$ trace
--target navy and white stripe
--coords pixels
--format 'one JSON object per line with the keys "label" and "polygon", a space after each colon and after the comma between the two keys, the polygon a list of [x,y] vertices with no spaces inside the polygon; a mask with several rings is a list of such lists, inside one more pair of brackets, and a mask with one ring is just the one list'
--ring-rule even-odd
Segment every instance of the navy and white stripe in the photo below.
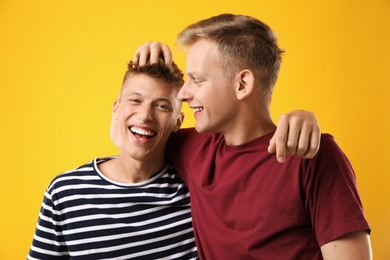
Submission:
{"label": "navy and white stripe", "polygon": [[188,189],[172,167],[168,166],[161,172],[146,182],[134,184],[121,184],[109,180],[97,169],[97,164],[110,158],[97,159],[74,170],[58,175],[51,183],[45,193],[34,238],[27,259],[176,259],[197,259],[197,254],[192,227],[190,207],[190,199]]}

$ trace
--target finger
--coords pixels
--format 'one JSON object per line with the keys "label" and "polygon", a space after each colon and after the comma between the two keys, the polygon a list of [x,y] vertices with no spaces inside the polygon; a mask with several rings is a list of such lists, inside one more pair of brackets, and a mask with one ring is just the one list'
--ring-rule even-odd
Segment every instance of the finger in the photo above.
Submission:
{"label": "finger", "polygon": [[321,131],[318,125],[317,127],[315,127],[310,136],[310,140],[308,146],[308,148],[303,157],[307,159],[312,158],[316,155],[318,151],[320,146],[321,136]]}
{"label": "finger", "polygon": [[161,47],[162,49],[162,44],[158,42],[152,42],[150,46],[150,64],[154,64],[159,63],[160,57],[162,53]]}
{"label": "finger", "polygon": [[270,140],[268,148],[268,151],[271,155],[272,154],[276,152],[276,145],[274,137],[274,135]]}
{"label": "finger", "polygon": [[171,66],[173,62],[172,55],[170,48],[166,45],[162,45],[161,48],[161,52],[166,65]]}
{"label": "finger", "polygon": [[134,55],[133,60],[133,64],[136,65],[139,63],[139,59],[140,53],[138,51],[138,49]]}
{"label": "finger", "polygon": [[288,138],[286,143],[287,149],[287,155],[292,156],[296,155],[297,151],[298,144],[301,132],[302,122],[299,118],[294,117],[290,117],[288,133]]}
{"label": "finger", "polygon": [[278,162],[282,163],[285,161],[287,153],[287,148],[286,144],[289,130],[289,118],[287,114],[283,114],[279,119],[278,123],[277,128],[274,135],[276,150],[276,155]]}
{"label": "finger", "polygon": [[138,55],[138,65],[140,66],[144,66],[148,62],[150,54],[150,43],[146,43],[138,49],[136,55]]}
{"label": "finger", "polygon": [[298,143],[296,149],[296,155],[300,156],[304,156],[307,153],[310,148],[308,147],[310,138],[311,138],[311,127],[304,123],[300,131],[298,139]]}

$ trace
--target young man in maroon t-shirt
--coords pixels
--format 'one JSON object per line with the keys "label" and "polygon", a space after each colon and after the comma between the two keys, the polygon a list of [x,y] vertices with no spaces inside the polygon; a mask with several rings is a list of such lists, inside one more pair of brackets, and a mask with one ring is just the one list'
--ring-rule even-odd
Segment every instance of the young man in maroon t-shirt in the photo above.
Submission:
{"label": "young man in maroon t-shirt", "polygon": [[[269,112],[272,93],[278,75],[282,52],[271,29],[259,20],[247,16],[224,14],[201,21],[186,28],[178,36],[178,43],[188,48],[186,70],[187,80],[178,95],[179,99],[186,101],[193,110],[196,121],[195,129],[184,129],[172,136],[171,143],[168,147],[169,158],[189,187],[191,196],[193,223],[199,255],[204,259],[371,259],[371,249],[369,236],[370,228],[365,218],[357,190],[355,176],[348,160],[330,135],[322,135],[320,150],[314,158],[308,160],[298,157],[285,158],[283,150],[279,154],[286,163],[280,164],[266,150],[274,151],[276,138],[271,138],[276,129]],[[298,155],[304,155],[307,148],[316,143],[320,139],[312,128],[304,123],[299,133],[305,138],[300,138],[297,133],[292,133],[292,143],[300,147]],[[163,52],[168,63],[171,59],[167,46],[156,43],[148,43],[139,48],[135,57],[142,64],[149,56],[152,61]],[[283,127],[276,132],[286,134],[288,128]],[[281,118],[284,126],[288,124],[288,118]],[[280,141],[278,147],[283,147],[286,143]]]}

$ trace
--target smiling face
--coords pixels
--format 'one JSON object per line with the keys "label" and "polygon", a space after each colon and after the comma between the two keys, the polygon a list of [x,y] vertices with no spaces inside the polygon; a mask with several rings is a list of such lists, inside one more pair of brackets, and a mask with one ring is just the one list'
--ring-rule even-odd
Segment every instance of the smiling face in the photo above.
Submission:
{"label": "smiling face", "polygon": [[234,79],[228,79],[227,75],[224,69],[221,65],[219,53],[218,49],[215,43],[203,39],[188,47],[186,67],[187,80],[179,92],[178,97],[180,100],[188,102],[189,106],[194,110],[194,114],[196,121],[195,127],[197,131],[201,133],[210,132],[214,132],[225,133],[232,130],[235,126],[237,114],[237,99],[235,89],[237,86],[237,81]]}
{"label": "smiling face", "polygon": [[113,117],[111,127],[111,136],[115,145],[120,149],[121,156],[129,156],[133,159],[143,161],[154,160],[159,161],[164,158],[165,145],[171,133],[179,129],[182,122],[182,116],[180,112],[181,102],[176,98],[178,89],[170,84],[142,73],[128,76],[124,82],[119,99],[115,101],[113,108]]}

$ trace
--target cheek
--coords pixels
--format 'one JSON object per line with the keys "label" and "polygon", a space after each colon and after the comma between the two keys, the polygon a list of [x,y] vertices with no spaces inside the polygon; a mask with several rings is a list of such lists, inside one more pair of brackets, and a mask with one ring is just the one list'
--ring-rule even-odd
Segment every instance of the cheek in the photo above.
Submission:
{"label": "cheek", "polygon": [[214,82],[210,82],[210,84],[204,87],[199,89],[199,95],[203,96],[201,97],[203,98],[207,98],[211,100],[217,100],[215,101],[223,100],[229,92],[228,91],[228,86],[227,86],[220,82],[218,82],[212,81]]}
{"label": "cheek", "polygon": [[126,122],[137,110],[135,109],[130,105],[121,105],[114,114],[112,119],[116,119],[118,124],[125,124]]}
{"label": "cheek", "polygon": [[110,138],[112,142],[115,146],[119,147],[120,143],[120,136],[118,132],[119,132],[118,120],[113,117],[111,121],[110,130]]}
{"label": "cheek", "polygon": [[163,117],[159,118],[159,122],[161,122],[160,126],[164,136],[169,136],[174,130],[176,126],[176,118],[169,116],[170,117],[166,116],[168,117]]}

